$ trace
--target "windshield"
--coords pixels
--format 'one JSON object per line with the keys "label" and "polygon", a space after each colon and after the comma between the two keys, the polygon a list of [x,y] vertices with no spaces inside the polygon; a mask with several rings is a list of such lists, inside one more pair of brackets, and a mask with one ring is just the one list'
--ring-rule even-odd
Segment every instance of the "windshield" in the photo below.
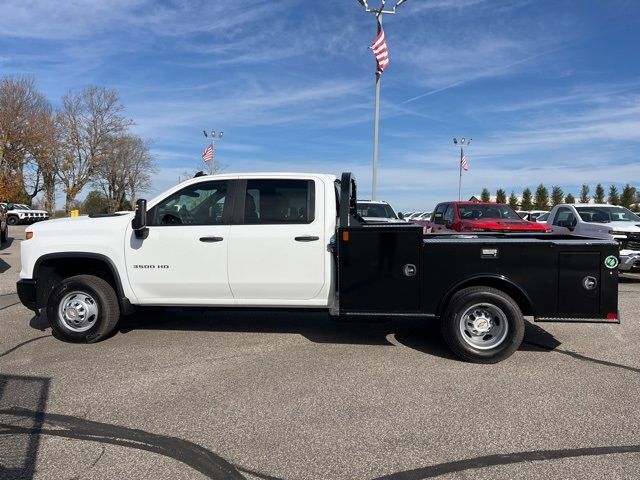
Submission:
{"label": "windshield", "polygon": [[640,217],[624,207],[610,207],[575,207],[583,221],[591,223],[627,222],[640,222]]}
{"label": "windshield", "polygon": [[465,205],[458,205],[459,218],[468,220],[489,219],[505,219],[522,220],[520,216],[510,207],[508,205],[498,204],[493,205],[477,204],[469,204]]}
{"label": "windshield", "polygon": [[394,211],[391,206],[387,204],[369,203],[363,203],[357,202],[357,213],[362,217],[368,217],[389,218],[396,219],[397,217]]}

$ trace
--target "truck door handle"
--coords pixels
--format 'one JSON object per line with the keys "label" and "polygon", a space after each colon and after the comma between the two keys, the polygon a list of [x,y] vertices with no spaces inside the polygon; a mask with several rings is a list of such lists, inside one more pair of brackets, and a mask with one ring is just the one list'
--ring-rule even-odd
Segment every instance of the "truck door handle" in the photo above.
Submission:
{"label": "truck door handle", "polygon": [[318,236],[299,236],[294,238],[296,239],[294,240],[301,242],[307,242],[320,240]]}
{"label": "truck door handle", "polygon": [[211,236],[208,236],[204,237],[200,237],[200,239],[199,239],[201,242],[210,243],[218,242],[223,241],[223,237]]}

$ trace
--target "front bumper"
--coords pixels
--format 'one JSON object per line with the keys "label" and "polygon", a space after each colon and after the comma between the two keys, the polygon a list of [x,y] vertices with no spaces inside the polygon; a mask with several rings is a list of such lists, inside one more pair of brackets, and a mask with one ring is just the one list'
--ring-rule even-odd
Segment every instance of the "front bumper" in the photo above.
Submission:
{"label": "front bumper", "polygon": [[17,282],[17,293],[20,300],[23,305],[32,310],[38,312],[37,293],[37,280],[31,279],[22,279]]}
{"label": "front bumper", "polygon": [[626,272],[630,271],[635,268],[640,268],[640,252],[634,252],[624,253],[620,252],[620,262],[618,267],[620,271]]}

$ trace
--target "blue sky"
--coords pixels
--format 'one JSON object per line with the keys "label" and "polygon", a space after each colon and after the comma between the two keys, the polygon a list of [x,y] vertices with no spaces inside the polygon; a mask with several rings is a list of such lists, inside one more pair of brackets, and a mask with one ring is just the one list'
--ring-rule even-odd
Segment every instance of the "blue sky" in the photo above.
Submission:
{"label": "blue sky", "polygon": [[[228,172],[275,171],[356,172],[362,197],[370,196],[374,89],[374,59],[367,47],[375,35],[374,18],[364,13],[356,0],[217,0],[211,1],[91,0],[0,0],[0,75],[31,75],[56,107],[66,92],[97,84],[118,90],[137,134],[150,139],[160,168],[149,197],[176,183],[181,172],[196,168],[206,142],[201,129],[226,131],[216,153]],[[450,140],[455,136],[474,137],[467,154],[471,169],[463,175],[463,196],[470,196],[486,186],[493,192],[500,187],[520,193],[525,186],[558,184],[576,194],[581,183],[634,184],[640,188],[640,63],[637,56],[640,43],[640,3],[633,1],[408,0],[395,15],[384,17],[391,62],[383,77],[378,195],[401,210],[430,208],[438,201],[456,198],[459,153]]]}

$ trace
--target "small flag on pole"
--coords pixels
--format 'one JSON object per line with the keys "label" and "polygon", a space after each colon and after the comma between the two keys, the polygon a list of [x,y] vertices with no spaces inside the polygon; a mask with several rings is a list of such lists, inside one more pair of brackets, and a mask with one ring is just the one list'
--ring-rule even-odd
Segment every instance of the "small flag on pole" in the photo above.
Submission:
{"label": "small flag on pole", "polygon": [[469,167],[466,157],[466,155],[462,154],[461,157],[461,166],[464,171],[468,171]]}
{"label": "small flag on pole", "polygon": [[384,31],[381,24],[378,19],[378,26],[377,35],[375,39],[369,48],[371,49],[376,59],[377,65],[376,74],[380,76],[389,64],[389,57]]}
{"label": "small flag on pole", "polygon": [[204,151],[202,155],[202,158],[204,162],[207,162],[212,160],[213,158],[213,149],[211,145],[209,145]]}

